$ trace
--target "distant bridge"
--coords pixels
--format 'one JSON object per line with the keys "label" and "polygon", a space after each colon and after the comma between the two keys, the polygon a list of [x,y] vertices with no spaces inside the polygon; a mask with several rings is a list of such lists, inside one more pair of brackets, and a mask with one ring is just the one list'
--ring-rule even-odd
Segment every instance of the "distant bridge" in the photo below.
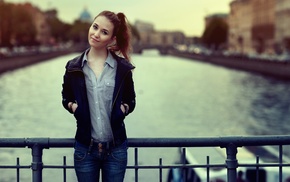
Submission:
{"label": "distant bridge", "polygon": [[134,44],[133,47],[133,52],[138,54],[142,54],[143,50],[145,50],[154,49],[159,51],[159,53],[163,55],[168,54],[169,50],[172,50],[173,48],[173,46],[171,45],[160,45],[144,44]]}

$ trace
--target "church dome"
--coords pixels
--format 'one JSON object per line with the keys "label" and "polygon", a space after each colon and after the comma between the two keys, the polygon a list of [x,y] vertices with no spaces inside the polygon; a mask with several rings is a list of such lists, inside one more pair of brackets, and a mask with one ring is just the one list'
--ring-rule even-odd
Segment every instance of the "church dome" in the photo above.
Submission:
{"label": "church dome", "polygon": [[92,19],[91,15],[86,8],[85,8],[81,14],[80,13],[80,18],[79,19],[84,22],[88,22],[91,23]]}

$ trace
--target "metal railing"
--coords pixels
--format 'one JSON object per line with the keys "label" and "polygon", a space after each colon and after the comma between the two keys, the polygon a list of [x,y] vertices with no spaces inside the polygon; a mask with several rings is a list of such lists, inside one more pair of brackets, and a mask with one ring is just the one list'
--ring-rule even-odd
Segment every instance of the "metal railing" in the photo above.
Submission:
{"label": "metal railing", "polygon": [[[128,144],[129,148],[134,148],[134,165],[128,165],[127,168],[135,171],[135,181],[138,182],[138,172],[142,169],[155,169],[159,171],[159,181],[163,181],[162,177],[162,173],[164,169],[178,168],[182,169],[195,168],[204,168],[208,171],[209,168],[219,166],[227,169],[227,182],[235,182],[237,178],[237,167],[254,166],[257,170],[260,167],[277,167],[279,170],[279,182],[282,182],[282,173],[283,167],[290,166],[289,164],[283,162],[283,145],[290,145],[290,136],[281,135],[283,136],[249,136],[241,137],[237,136],[233,137],[208,137],[186,138],[128,138]],[[42,182],[42,173],[43,169],[51,168],[63,170],[63,181],[66,181],[66,169],[74,169],[74,165],[66,165],[66,157],[63,158],[63,165],[44,165],[42,159],[44,149],[55,148],[73,148],[74,144],[74,139],[68,138],[0,138],[0,148],[25,148],[27,147],[31,149],[32,160],[31,165],[19,165],[19,158],[17,158],[16,165],[0,165],[0,169],[16,169],[17,181],[20,181],[20,175],[19,170],[24,169],[32,169],[32,182]],[[159,165],[138,165],[138,148],[160,148],[170,148],[179,147],[183,148],[190,147],[220,147],[226,149],[226,158],[223,164],[215,165],[208,164],[204,165],[194,165],[183,163],[179,164],[165,165],[162,164],[162,157],[159,161]],[[251,146],[279,146],[278,163],[260,164],[258,156],[256,164],[239,164],[237,157],[237,149],[240,147],[248,147]],[[207,172],[207,181],[209,181],[209,175]],[[259,175],[255,178],[259,181]]]}

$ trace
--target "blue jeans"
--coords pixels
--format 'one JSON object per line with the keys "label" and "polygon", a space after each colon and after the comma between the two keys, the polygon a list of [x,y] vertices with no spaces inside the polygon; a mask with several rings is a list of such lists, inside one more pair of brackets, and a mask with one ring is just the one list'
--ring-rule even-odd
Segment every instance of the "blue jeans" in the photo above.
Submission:
{"label": "blue jeans", "polygon": [[127,141],[121,145],[113,148],[108,151],[99,151],[97,146],[93,146],[89,152],[89,147],[88,147],[77,142],[75,143],[74,161],[75,169],[78,181],[81,182],[98,182],[100,177],[100,169],[102,172],[102,182],[123,182],[125,174],[127,163]]}

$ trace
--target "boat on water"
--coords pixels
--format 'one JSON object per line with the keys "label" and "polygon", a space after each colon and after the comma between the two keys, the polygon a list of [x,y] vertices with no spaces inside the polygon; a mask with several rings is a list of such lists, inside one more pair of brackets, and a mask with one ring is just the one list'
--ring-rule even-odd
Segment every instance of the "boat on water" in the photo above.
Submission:
{"label": "boat on water", "polygon": [[[185,164],[190,167],[181,167],[183,166],[175,167],[170,169],[168,175],[168,182],[227,182],[228,179],[227,174],[228,176],[227,169],[225,164],[226,158],[226,152],[224,148],[212,147],[203,147],[201,148],[180,148],[179,153],[179,158],[178,164]],[[259,166],[256,162],[257,158],[250,152],[244,148],[238,148],[237,158],[239,165],[237,169],[237,182],[256,182],[258,178],[258,182],[279,182],[279,167],[276,162],[276,166],[268,165],[269,163],[264,162],[263,160],[259,160]],[[282,182],[290,182],[290,167],[282,167]],[[262,164],[268,164],[265,166]]]}

